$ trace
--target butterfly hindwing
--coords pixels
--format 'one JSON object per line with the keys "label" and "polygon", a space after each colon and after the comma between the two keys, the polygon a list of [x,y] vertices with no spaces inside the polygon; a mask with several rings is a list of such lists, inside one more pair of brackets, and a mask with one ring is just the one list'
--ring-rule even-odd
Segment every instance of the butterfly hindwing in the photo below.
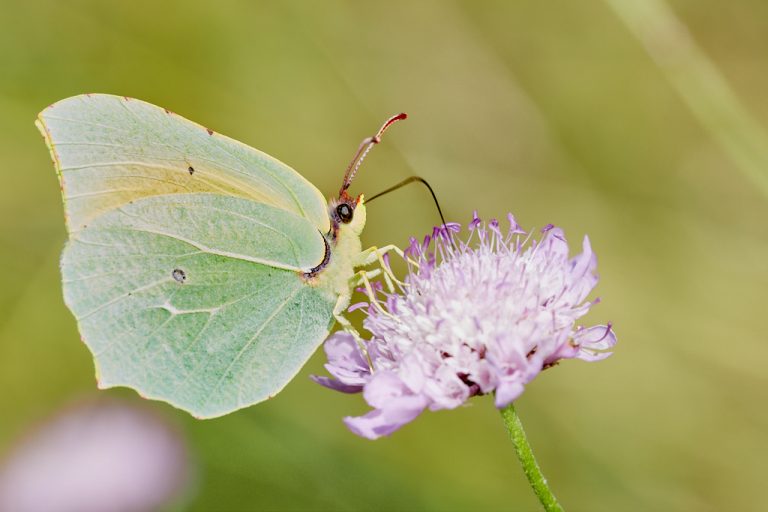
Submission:
{"label": "butterfly hindwing", "polygon": [[302,273],[323,261],[325,246],[321,233],[306,218],[275,207],[246,199],[210,194],[175,194],[138,199],[95,217],[86,227],[72,233],[62,258],[65,301],[77,318],[83,339],[94,354],[101,387],[128,385],[148,397],[163,399],[199,417],[215,417],[271,397],[288,383],[327,335],[331,323],[335,296],[308,284]]}

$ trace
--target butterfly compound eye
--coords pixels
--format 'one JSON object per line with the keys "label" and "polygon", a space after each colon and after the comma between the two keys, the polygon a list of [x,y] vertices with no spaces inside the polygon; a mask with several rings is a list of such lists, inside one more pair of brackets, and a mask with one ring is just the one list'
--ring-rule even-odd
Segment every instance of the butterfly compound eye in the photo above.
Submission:
{"label": "butterfly compound eye", "polygon": [[345,223],[349,223],[353,217],[353,210],[347,203],[342,203],[337,206],[336,211],[338,215],[340,220]]}

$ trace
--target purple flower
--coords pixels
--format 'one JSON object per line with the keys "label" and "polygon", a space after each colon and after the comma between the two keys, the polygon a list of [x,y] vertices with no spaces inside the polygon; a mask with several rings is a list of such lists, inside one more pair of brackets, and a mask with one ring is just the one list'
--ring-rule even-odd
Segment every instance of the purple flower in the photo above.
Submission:
{"label": "purple flower", "polygon": [[327,369],[334,378],[314,377],[315,381],[329,388],[349,393],[360,391],[373,410],[360,417],[345,417],[345,423],[356,434],[372,439],[389,434],[416,418],[423,410],[454,409],[473,396],[495,392],[495,406],[502,408],[515,400],[538,373],[569,357],[593,362],[608,357],[616,339],[610,324],[586,327],[575,324],[599,300],[585,301],[599,279],[595,275],[596,259],[585,236],[582,253],[571,258],[562,229],[548,225],[538,240],[521,229],[511,214],[507,217],[511,227],[503,234],[496,219],[484,224],[475,213],[468,227],[468,240],[458,240],[459,225],[451,223],[435,230],[421,242],[413,239],[405,252],[409,273],[401,289],[388,292],[377,282],[367,304],[364,328],[372,334],[370,340],[361,340],[346,332],[336,333],[326,341]]}
{"label": "purple flower", "polygon": [[9,452],[0,465],[0,510],[19,512],[135,512],[179,509],[191,489],[194,473],[186,444],[178,429],[145,407],[103,398],[69,407],[25,434]]}

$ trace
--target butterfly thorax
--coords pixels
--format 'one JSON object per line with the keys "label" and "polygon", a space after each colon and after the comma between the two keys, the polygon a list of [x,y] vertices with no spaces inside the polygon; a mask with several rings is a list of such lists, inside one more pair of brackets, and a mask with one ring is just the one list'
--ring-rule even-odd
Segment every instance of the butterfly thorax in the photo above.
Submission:
{"label": "butterfly thorax", "polygon": [[350,286],[349,282],[355,272],[354,268],[358,257],[362,250],[360,237],[366,221],[366,211],[362,196],[356,201],[350,202],[350,206],[354,205],[352,219],[347,223],[342,222],[335,213],[339,202],[334,200],[329,203],[329,211],[331,219],[331,230],[325,237],[330,250],[330,254],[326,265],[318,269],[313,276],[308,278],[308,282],[313,286],[326,290],[330,297],[338,297],[338,303],[348,304],[351,296]]}

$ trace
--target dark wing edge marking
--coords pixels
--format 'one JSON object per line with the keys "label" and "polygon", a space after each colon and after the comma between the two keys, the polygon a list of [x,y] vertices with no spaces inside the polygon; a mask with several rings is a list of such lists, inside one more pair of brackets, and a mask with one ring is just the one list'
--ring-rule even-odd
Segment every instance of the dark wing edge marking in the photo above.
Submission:
{"label": "dark wing edge marking", "polygon": [[325,245],[325,251],[323,259],[319,264],[303,274],[305,278],[310,279],[316,276],[320,272],[329,264],[331,257],[331,249],[327,238],[320,233]]}

